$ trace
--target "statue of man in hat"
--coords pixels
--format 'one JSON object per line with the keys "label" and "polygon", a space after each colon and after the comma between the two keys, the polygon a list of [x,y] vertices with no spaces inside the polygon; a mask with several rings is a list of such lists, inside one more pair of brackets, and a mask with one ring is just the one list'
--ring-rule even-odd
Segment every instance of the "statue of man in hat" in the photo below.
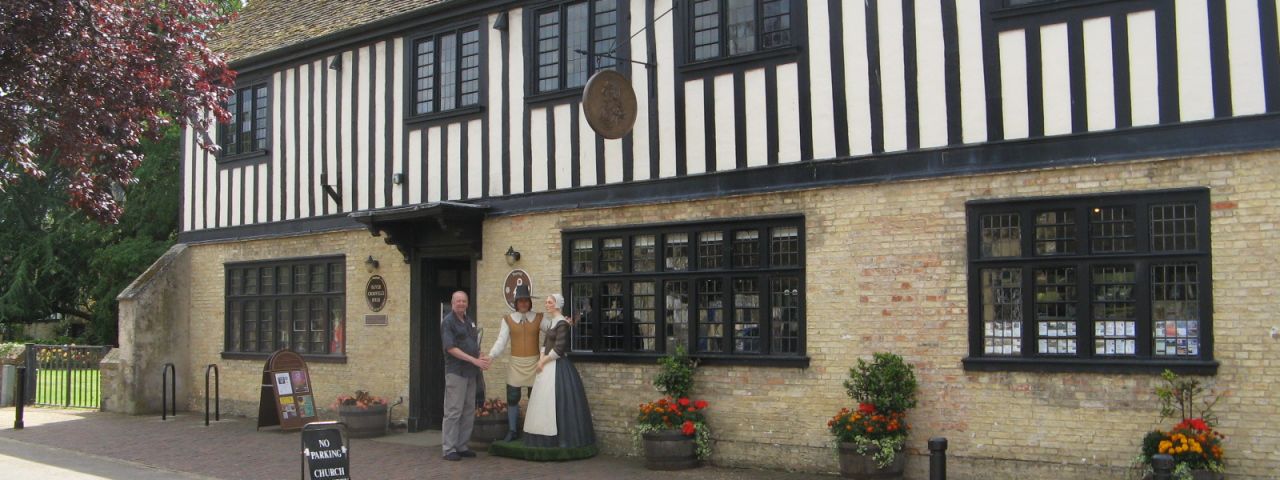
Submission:
{"label": "statue of man in hat", "polygon": [[543,322],[543,314],[532,312],[532,298],[529,284],[516,285],[514,300],[516,311],[503,318],[498,338],[488,354],[491,359],[496,359],[510,348],[511,359],[508,363],[507,375],[508,431],[504,441],[512,441],[518,438],[519,403],[522,389],[531,389],[534,382],[541,343],[540,335],[545,334],[550,327],[549,322]]}

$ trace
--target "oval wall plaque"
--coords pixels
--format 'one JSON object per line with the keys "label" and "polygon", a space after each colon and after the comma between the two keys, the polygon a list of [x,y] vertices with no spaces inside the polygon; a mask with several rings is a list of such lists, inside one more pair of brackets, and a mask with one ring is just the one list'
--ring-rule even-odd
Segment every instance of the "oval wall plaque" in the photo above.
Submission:
{"label": "oval wall plaque", "polygon": [[619,139],[626,135],[633,127],[637,114],[637,100],[629,79],[615,70],[601,70],[592,76],[587,82],[584,88],[582,108],[587,121],[594,131],[606,139]]}
{"label": "oval wall plaque", "polygon": [[366,300],[369,307],[373,312],[379,312],[385,305],[387,292],[385,282],[381,276],[375,275],[371,277],[366,285]]}
{"label": "oval wall plaque", "polygon": [[[503,289],[504,297],[509,307],[513,312],[515,309],[514,299],[516,292],[517,285],[528,285],[531,293],[533,292],[531,280],[528,274],[524,270],[517,269],[511,271],[505,279]],[[534,302],[535,306],[538,303]]]}

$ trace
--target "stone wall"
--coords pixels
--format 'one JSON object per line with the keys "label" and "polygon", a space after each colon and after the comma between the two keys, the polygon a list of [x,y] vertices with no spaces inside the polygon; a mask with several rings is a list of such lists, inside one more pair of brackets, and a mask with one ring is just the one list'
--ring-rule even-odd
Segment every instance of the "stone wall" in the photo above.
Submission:
{"label": "stone wall", "polygon": [[[1278,322],[1271,313],[1280,286],[1271,273],[1280,267],[1280,181],[1280,153],[1214,156],[819,189],[698,201],[498,217],[485,221],[483,259],[477,265],[478,287],[474,300],[488,348],[506,311],[500,284],[512,267],[528,271],[538,297],[560,290],[562,229],[798,214],[806,218],[806,307],[808,368],[705,366],[697,374],[697,395],[711,402],[710,419],[716,441],[714,463],[825,472],[838,469],[825,423],[840,407],[851,406],[841,384],[854,360],[880,350],[899,353],[916,366],[921,388],[919,407],[911,412],[910,477],[921,478],[927,468],[925,440],[936,435],[950,439],[950,468],[953,478],[1056,478],[1065,471],[1082,478],[1117,478],[1131,464],[1143,433],[1160,425],[1152,391],[1159,379],[1153,374],[965,372],[960,360],[968,354],[968,326],[965,201],[980,199],[1047,196],[1205,186],[1211,188],[1215,355],[1223,366],[1207,381],[1229,394],[1218,404],[1232,478],[1268,479],[1280,466],[1280,382],[1266,381],[1280,372],[1275,361],[1280,343],[1268,333]],[[255,415],[262,362],[219,360],[223,334],[223,266],[224,262],[345,253],[348,266],[347,364],[310,364],[320,407],[338,393],[362,387],[387,396],[407,395],[409,270],[392,248],[362,230],[276,239],[201,245],[192,247],[191,363],[222,363],[224,408]],[[631,452],[629,433],[636,405],[657,396],[649,382],[657,366],[580,362],[601,444],[609,454]],[[387,327],[363,326],[363,259],[371,254],[380,260],[389,289]],[[505,363],[497,362],[487,379],[490,392],[501,392]],[[507,265],[503,254],[510,245],[524,255],[514,267]],[[189,401],[201,398],[194,388]]]}

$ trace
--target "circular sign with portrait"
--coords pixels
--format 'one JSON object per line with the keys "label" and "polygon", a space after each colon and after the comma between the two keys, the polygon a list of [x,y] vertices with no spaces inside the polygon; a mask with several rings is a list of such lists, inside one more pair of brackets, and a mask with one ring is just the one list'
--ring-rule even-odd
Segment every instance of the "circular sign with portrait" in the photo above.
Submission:
{"label": "circular sign with portrait", "polygon": [[517,287],[524,285],[528,286],[530,292],[532,292],[531,280],[528,274],[523,270],[517,269],[511,271],[507,276],[504,282],[503,292],[507,303],[511,310],[515,312],[515,298]]}
{"label": "circular sign with portrait", "polygon": [[385,306],[387,290],[382,276],[374,275],[369,280],[366,286],[366,300],[369,307],[373,312],[378,312]]}
{"label": "circular sign with portrait", "polygon": [[582,105],[584,115],[594,131],[606,139],[619,139],[626,135],[634,125],[637,115],[637,100],[629,79],[615,70],[601,70],[592,76],[585,84]]}

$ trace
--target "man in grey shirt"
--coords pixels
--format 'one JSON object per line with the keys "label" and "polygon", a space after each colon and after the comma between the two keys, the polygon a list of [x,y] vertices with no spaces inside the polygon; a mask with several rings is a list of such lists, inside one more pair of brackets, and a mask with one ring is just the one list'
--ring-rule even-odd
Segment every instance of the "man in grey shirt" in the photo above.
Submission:
{"label": "man in grey shirt", "polygon": [[489,369],[490,361],[489,355],[480,353],[478,329],[473,320],[467,317],[468,297],[464,291],[453,292],[451,300],[451,312],[445,316],[441,323],[441,338],[445,355],[446,385],[442,431],[442,447],[445,460],[457,461],[464,457],[476,457],[475,453],[468,448],[468,441],[473,430],[476,392],[480,371]]}

